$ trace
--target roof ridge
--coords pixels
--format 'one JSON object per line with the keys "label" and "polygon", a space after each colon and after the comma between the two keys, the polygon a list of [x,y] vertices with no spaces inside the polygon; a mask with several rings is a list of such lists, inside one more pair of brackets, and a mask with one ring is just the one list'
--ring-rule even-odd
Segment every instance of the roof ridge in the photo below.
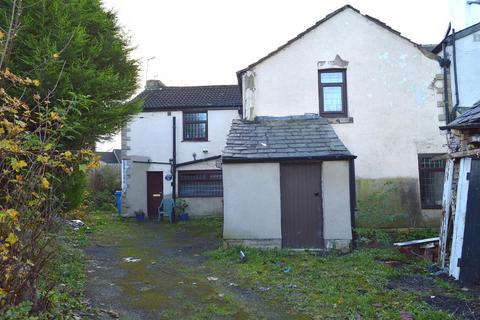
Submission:
{"label": "roof ridge", "polygon": [[163,87],[160,89],[152,89],[155,90],[161,90],[165,88],[190,88],[203,87],[201,88],[208,87],[239,87],[238,84],[226,84],[220,85],[197,85],[179,86],[167,86]]}
{"label": "roof ridge", "polygon": [[245,68],[237,71],[237,78],[239,79],[240,75],[264,61],[282,50],[287,47],[294,42],[300,39],[305,35],[333,17],[347,9],[350,9],[383,28],[395,34],[405,40],[409,42],[419,49],[423,53],[431,53],[423,48],[418,44],[408,38],[404,36],[398,31],[389,26],[382,21],[366,14],[362,14],[361,11],[355,8],[349,4],[347,4],[339,8],[328,14],[323,18],[319,20],[309,27],[277,48],[248,66]]}

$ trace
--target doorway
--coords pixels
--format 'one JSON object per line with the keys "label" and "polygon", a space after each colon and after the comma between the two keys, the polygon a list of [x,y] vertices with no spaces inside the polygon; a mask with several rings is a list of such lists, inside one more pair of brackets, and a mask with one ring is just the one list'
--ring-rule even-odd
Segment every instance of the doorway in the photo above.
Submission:
{"label": "doorway", "polygon": [[321,178],[321,163],[289,163],[280,165],[281,203],[282,247],[291,248],[323,248],[323,222],[322,201]]}
{"label": "doorway", "polygon": [[163,171],[147,171],[147,208],[148,212],[147,212],[149,219],[157,218],[158,213],[157,210],[160,205],[163,198]]}

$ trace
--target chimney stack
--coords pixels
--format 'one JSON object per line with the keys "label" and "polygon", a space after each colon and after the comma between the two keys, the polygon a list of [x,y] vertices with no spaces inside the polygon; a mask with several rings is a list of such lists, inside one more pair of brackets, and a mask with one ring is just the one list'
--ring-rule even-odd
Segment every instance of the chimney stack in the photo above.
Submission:
{"label": "chimney stack", "polygon": [[145,89],[148,90],[156,90],[160,89],[165,86],[160,80],[154,79],[152,80],[147,80],[146,83]]}

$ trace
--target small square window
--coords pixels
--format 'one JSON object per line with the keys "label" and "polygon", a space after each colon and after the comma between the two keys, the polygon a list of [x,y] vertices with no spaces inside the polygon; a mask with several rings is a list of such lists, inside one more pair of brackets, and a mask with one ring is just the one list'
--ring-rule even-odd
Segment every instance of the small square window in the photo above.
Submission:
{"label": "small square window", "polygon": [[208,115],[206,111],[200,112],[183,112],[183,141],[204,141],[208,140]]}
{"label": "small square window", "polygon": [[346,71],[342,69],[328,69],[326,70],[319,70],[319,87],[320,109],[320,115],[327,117],[347,117],[346,84]]}

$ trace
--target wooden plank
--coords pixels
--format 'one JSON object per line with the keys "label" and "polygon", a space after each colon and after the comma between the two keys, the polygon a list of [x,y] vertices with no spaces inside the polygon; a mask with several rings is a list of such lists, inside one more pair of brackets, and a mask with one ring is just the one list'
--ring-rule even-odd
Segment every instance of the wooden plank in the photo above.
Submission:
{"label": "wooden plank", "polygon": [[471,149],[471,150],[455,152],[432,158],[435,160],[450,159],[467,157],[474,156],[480,156],[480,148],[476,148],[478,149]]}
{"label": "wooden plank", "polygon": [[450,159],[445,167],[445,177],[443,190],[442,207],[442,221],[440,233],[439,256],[439,265],[441,269],[445,268],[446,264],[447,249],[448,237],[449,223],[451,210],[452,194],[452,190],[454,167],[455,163],[453,159]]}
{"label": "wooden plank", "polygon": [[458,260],[462,257],[462,252],[464,232],[466,212],[466,208],[468,196],[469,182],[466,175],[470,172],[471,164],[471,158],[462,158],[460,162],[460,169],[458,181],[456,204],[455,217],[453,228],[452,245],[449,268],[449,274],[458,280],[459,278],[460,268],[458,265]]}

